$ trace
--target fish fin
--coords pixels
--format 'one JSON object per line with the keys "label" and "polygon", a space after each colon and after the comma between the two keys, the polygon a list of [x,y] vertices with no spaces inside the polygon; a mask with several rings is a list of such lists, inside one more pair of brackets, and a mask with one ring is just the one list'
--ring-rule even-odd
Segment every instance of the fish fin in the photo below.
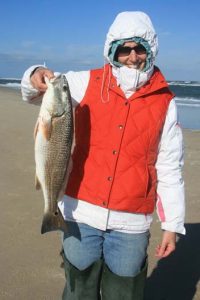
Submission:
{"label": "fish fin", "polygon": [[41,189],[41,185],[39,180],[36,174],[35,175],[35,186],[36,190],[37,190]]}
{"label": "fish fin", "polygon": [[42,234],[53,231],[60,230],[64,231],[64,233],[67,229],[67,225],[59,209],[55,212],[48,212],[44,214],[42,224],[41,230],[41,234]]}
{"label": "fish fin", "polygon": [[52,128],[52,123],[51,119],[48,119],[42,118],[40,122],[40,129],[43,135],[46,140],[50,140]]}

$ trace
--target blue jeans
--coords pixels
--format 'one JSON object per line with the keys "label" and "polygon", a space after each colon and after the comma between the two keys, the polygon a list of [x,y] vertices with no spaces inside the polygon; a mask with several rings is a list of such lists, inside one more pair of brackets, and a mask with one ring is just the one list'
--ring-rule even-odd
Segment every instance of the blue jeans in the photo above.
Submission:
{"label": "blue jeans", "polygon": [[140,271],[146,259],[149,240],[149,231],[144,233],[136,234],[123,233],[121,232],[110,230],[103,231],[82,223],[68,222],[68,232],[64,233],[63,238],[63,247],[65,255],[69,262],[79,270],[84,270],[93,263],[101,258],[103,258],[107,266],[112,272],[120,276],[136,276]]}

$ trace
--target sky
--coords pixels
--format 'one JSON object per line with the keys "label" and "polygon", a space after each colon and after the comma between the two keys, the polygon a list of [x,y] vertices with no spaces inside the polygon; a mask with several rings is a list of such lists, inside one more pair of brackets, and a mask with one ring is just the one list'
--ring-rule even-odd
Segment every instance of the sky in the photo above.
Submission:
{"label": "sky", "polygon": [[160,0],[155,1],[145,0],[141,1],[127,0],[79,0],[70,1],[64,0],[23,0],[19,1],[13,0],[8,1],[2,1],[0,7],[0,78],[10,77],[21,78],[25,70],[32,65],[46,63],[47,67],[55,71],[64,72],[71,70],[86,70],[100,67],[104,64],[103,52],[104,44],[107,32],[117,14],[123,11],[143,11],[149,15],[157,32],[159,41],[159,52],[155,64],[161,69],[167,80],[191,80],[200,81],[200,0],[168,0],[164,1]]}

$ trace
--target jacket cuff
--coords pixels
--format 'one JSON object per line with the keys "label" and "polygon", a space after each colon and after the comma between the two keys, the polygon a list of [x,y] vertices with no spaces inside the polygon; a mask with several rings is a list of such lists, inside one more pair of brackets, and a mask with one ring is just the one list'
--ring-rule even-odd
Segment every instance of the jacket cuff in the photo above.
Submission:
{"label": "jacket cuff", "polygon": [[162,222],[161,225],[161,229],[167,231],[174,232],[184,235],[186,234],[186,230],[185,229],[184,224],[180,223],[176,224],[171,222]]}
{"label": "jacket cuff", "polygon": [[42,97],[40,97],[41,93],[36,89],[32,86],[30,79],[31,75],[39,68],[45,68],[44,66],[40,65],[34,65],[26,70],[22,78],[21,83],[21,87],[22,97],[24,101],[35,104],[40,104],[41,100]]}

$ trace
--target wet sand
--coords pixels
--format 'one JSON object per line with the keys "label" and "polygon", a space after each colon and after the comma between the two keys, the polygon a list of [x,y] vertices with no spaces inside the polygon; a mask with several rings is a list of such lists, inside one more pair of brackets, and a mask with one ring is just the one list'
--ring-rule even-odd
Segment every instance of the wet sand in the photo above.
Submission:
{"label": "wet sand", "polygon": [[[62,290],[65,282],[63,270],[60,266],[62,260],[59,255],[60,247],[60,233],[49,233],[45,235],[40,235],[40,229],[43,210],[43,200],[42,193],[35,190],[34,179],[35,175],[33,129],[39,111],[39,107],[25,103],[21,99],[21,92],[1,87],[0,92],[0,118],[1,122],[0,131],[1,142],[0,147],[1,158],[0,163],[0,217],[1,221],[0,232],[0,300],[18,299],[25,300],[57,300],[61,299]],[[184,176],[186,183],[186,203],[187,208],[186,223],[187,235],[178,239],[176,252],[168,258],[158,261],[154,255],[155,246],[160,240],[162,233],[156,215],[151,230],[151,240],[149,248],[149,268],[146,291],[146,300],[185,300],[200,299],[200,198],[200,185],[199,181],[200,171],[200,131],[193,132],[188,130],[184,130],[185,146],[185,159]]]}

